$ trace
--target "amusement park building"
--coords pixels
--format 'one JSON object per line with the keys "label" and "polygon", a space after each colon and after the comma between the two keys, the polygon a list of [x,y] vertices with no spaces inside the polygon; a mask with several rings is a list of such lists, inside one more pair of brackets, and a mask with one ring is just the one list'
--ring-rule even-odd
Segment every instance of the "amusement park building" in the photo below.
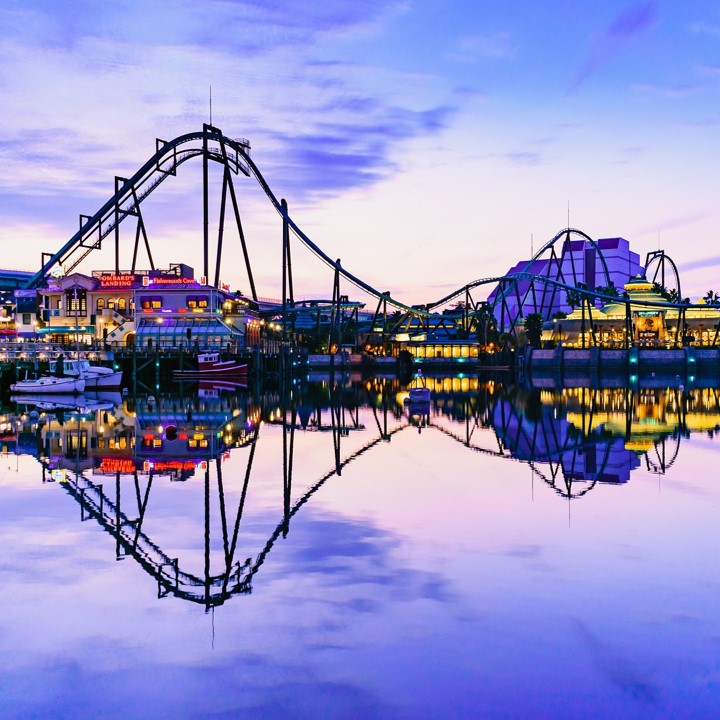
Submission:
{"label": "amusement park building", "polygon": [[560,341],[568,347],[590,347],[594,345],[605,347],[623,347],[630,345],[657,347],[670,347],[678,345],[717,346],[720,335],[720,307],[706,304],[705,300],[699,300],[690,307],[674,306],[658,293],[651,282],[639,274],[623,285],[624,296],[599,308],[576,307],[567,317],[555,320],[543,333],[543,340]]}
{"label": "amusement park building", "polygon": [[260,326],[255,302],[227,290],[210,287],[195,279],[192,268],[182,264],[174,264],[167,270],[127,272],[97,271],[90,276],[79,273],[52,279],[47,286],[36,291],[19,291],[21,295],[37,293],[38,314],[18,313],[16,320],[19,337],[43,339],[63,344],[106,344],[112,346],[139,344],[146,348],[155,345],[163,347],[197,346],[203,348],[232,346],[235,350],[256,344],[259,337]]}
{"label": "amusement park building", "polygon": [[[585,239],[564,239],[560,255],[552,255],[519,262],[508,270],[507,277],[523,272],[546,277],[573,286],[583,286],[592,291],[611,284],[619,288],[642,271],[639,255],[630,250],[629,242],[623,237],[598,239],[595,244]],[[511,291],[506,291],[504,301],[499,298],[500,288],[493,290],[488,299],[491,304],[496,303],[496,318],[510,324],[531,313],[540,313],[547,319],[557,312],[570,312],[572,308],[567,303],[565,291],[530,279],[521,279]],[[525,299],[520,303],[518,296]]]}

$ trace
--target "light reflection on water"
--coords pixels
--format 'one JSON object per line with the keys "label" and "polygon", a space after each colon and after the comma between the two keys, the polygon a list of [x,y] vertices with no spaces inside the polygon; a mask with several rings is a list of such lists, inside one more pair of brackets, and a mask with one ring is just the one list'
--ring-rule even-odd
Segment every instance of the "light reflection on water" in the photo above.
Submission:
{"label": "light reflection on water", "polygon": [[429,379],[431,404],[405,405],[406,389],[393,381],[295,386],[285,394],[162,397],[152,405],[145,399],[89,398],[83,410],[19,407],[0,419],[0,538],[4,552],[0,564],[0,703],[4,717],[233,717],[242,713],[258,717],[715,717],[720,685],[717,542],[717,442],[720,408],[716,389],[534,389],[467,377]]}

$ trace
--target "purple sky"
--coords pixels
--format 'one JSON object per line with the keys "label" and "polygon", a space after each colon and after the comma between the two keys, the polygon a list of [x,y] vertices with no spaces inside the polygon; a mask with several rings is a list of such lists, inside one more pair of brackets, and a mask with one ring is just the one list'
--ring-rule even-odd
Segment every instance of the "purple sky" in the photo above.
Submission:
{"label": "purple sky", "polygon": [[[529,253],[531,234],[537,248],[570,221],[592,237],[625,236],[640,255],[662,246],[684,269],[683,292],[695,296],[719,287],[716,244],[720,230],[715,162],[720,115],[720,7],[704,0],[686,5],[666,2],[546,3],[536,9],[526,3],[409,1],[318,4],[213,1],[201,3],[162,0],[150,4],[0,0],[0,159],[0,237],[6,250],[5,267],[37,269],[42,251],[56,251],[77,229],[79,213],[92,215],[111,195],[115,175],[131,176],[152,154],[156,137],[167,139],[200,129],[209,119],[209,90],[212,85],[214,123],[230,136],[250,138],[253,157],[278,197],[287,198],[292,216],[313,240],[357,276],[410,302],[428,302],[471,280],[500,273]],[[155,258],[160,265],[182,261],[201,268],[201,165],[189,163],[142,204]],[[237,189],[259,293],[278,296],[281,224],[254,181],[241,179]],[[293,250],[297,296],[331,295],[332,275],[297,245]],[[238,244],[229,240],[223,280],[247,291]],[[80,269],[112,267],[111,247]],[[124,237],[129,248],[135,233],[127,226]]]}

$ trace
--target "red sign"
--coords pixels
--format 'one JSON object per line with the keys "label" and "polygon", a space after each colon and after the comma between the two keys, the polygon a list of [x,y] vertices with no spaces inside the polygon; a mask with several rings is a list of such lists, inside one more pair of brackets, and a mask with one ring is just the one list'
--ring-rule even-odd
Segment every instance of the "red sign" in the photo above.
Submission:
{"label": "red sign", "polygon": [[197,284],[194,278],[166,277],[154,277],[149,280],[149,285],[195,285]]}
{"label": "red sign", "polygon": [[106,288],[131,288],[139,279],[138,275],[127,273],[122,274],[113,274],[101,275],[97,277],[101,287]]}
{"label": "red sign", "polygon": [[[144,465],[144,469],[147,473],[151,469],[157,472],[174,471],[188,471],[196,469],[198,462],[194,460],[170,460],[166,461],[145,461]],[[203,463],[200,464],[202,468]]]}
{"label": "red sign", "polygon": [[100,465],[95,471],[100,474],[111,474],[118,473],[125,474],[132,473],[137,469],[133,459],[124,457],[102,457]]}

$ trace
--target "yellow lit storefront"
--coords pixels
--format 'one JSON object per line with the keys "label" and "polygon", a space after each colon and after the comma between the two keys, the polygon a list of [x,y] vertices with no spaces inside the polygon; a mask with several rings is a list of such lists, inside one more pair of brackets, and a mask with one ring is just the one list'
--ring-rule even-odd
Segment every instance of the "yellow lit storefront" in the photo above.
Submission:
{"label": "yellow lit storefront", "polygon": [[[693,304],[700,307],[684,308],[669,306],[668,301],[655,290],[652,283],[643,277],[638,276],[623,286],[628,299],[620,298],[599,308],[576,307],[566,318],[554,320],[551,328],[543,331],[543,340],[559,342],[568,347],[590,347],[597,345],[604,347],[624,347],[628,344],[653,347],[669,347],[682,345],[713,346],[720,340],[718,329],[720,322],[720,307],[707,305],[704,300],[698,300]],[[650,303],[659,303],[654,308]]]}
{"label": "yellow lit storefront", "polygon": [[463,341],[453,342],[446,341],[442,343],[422,342],[411,342],[407,343],[406,348],[414,357],[421,359],[443,359],[445,360],[478,358],[478,353],[479,347],[477,343],[461,342]]}

